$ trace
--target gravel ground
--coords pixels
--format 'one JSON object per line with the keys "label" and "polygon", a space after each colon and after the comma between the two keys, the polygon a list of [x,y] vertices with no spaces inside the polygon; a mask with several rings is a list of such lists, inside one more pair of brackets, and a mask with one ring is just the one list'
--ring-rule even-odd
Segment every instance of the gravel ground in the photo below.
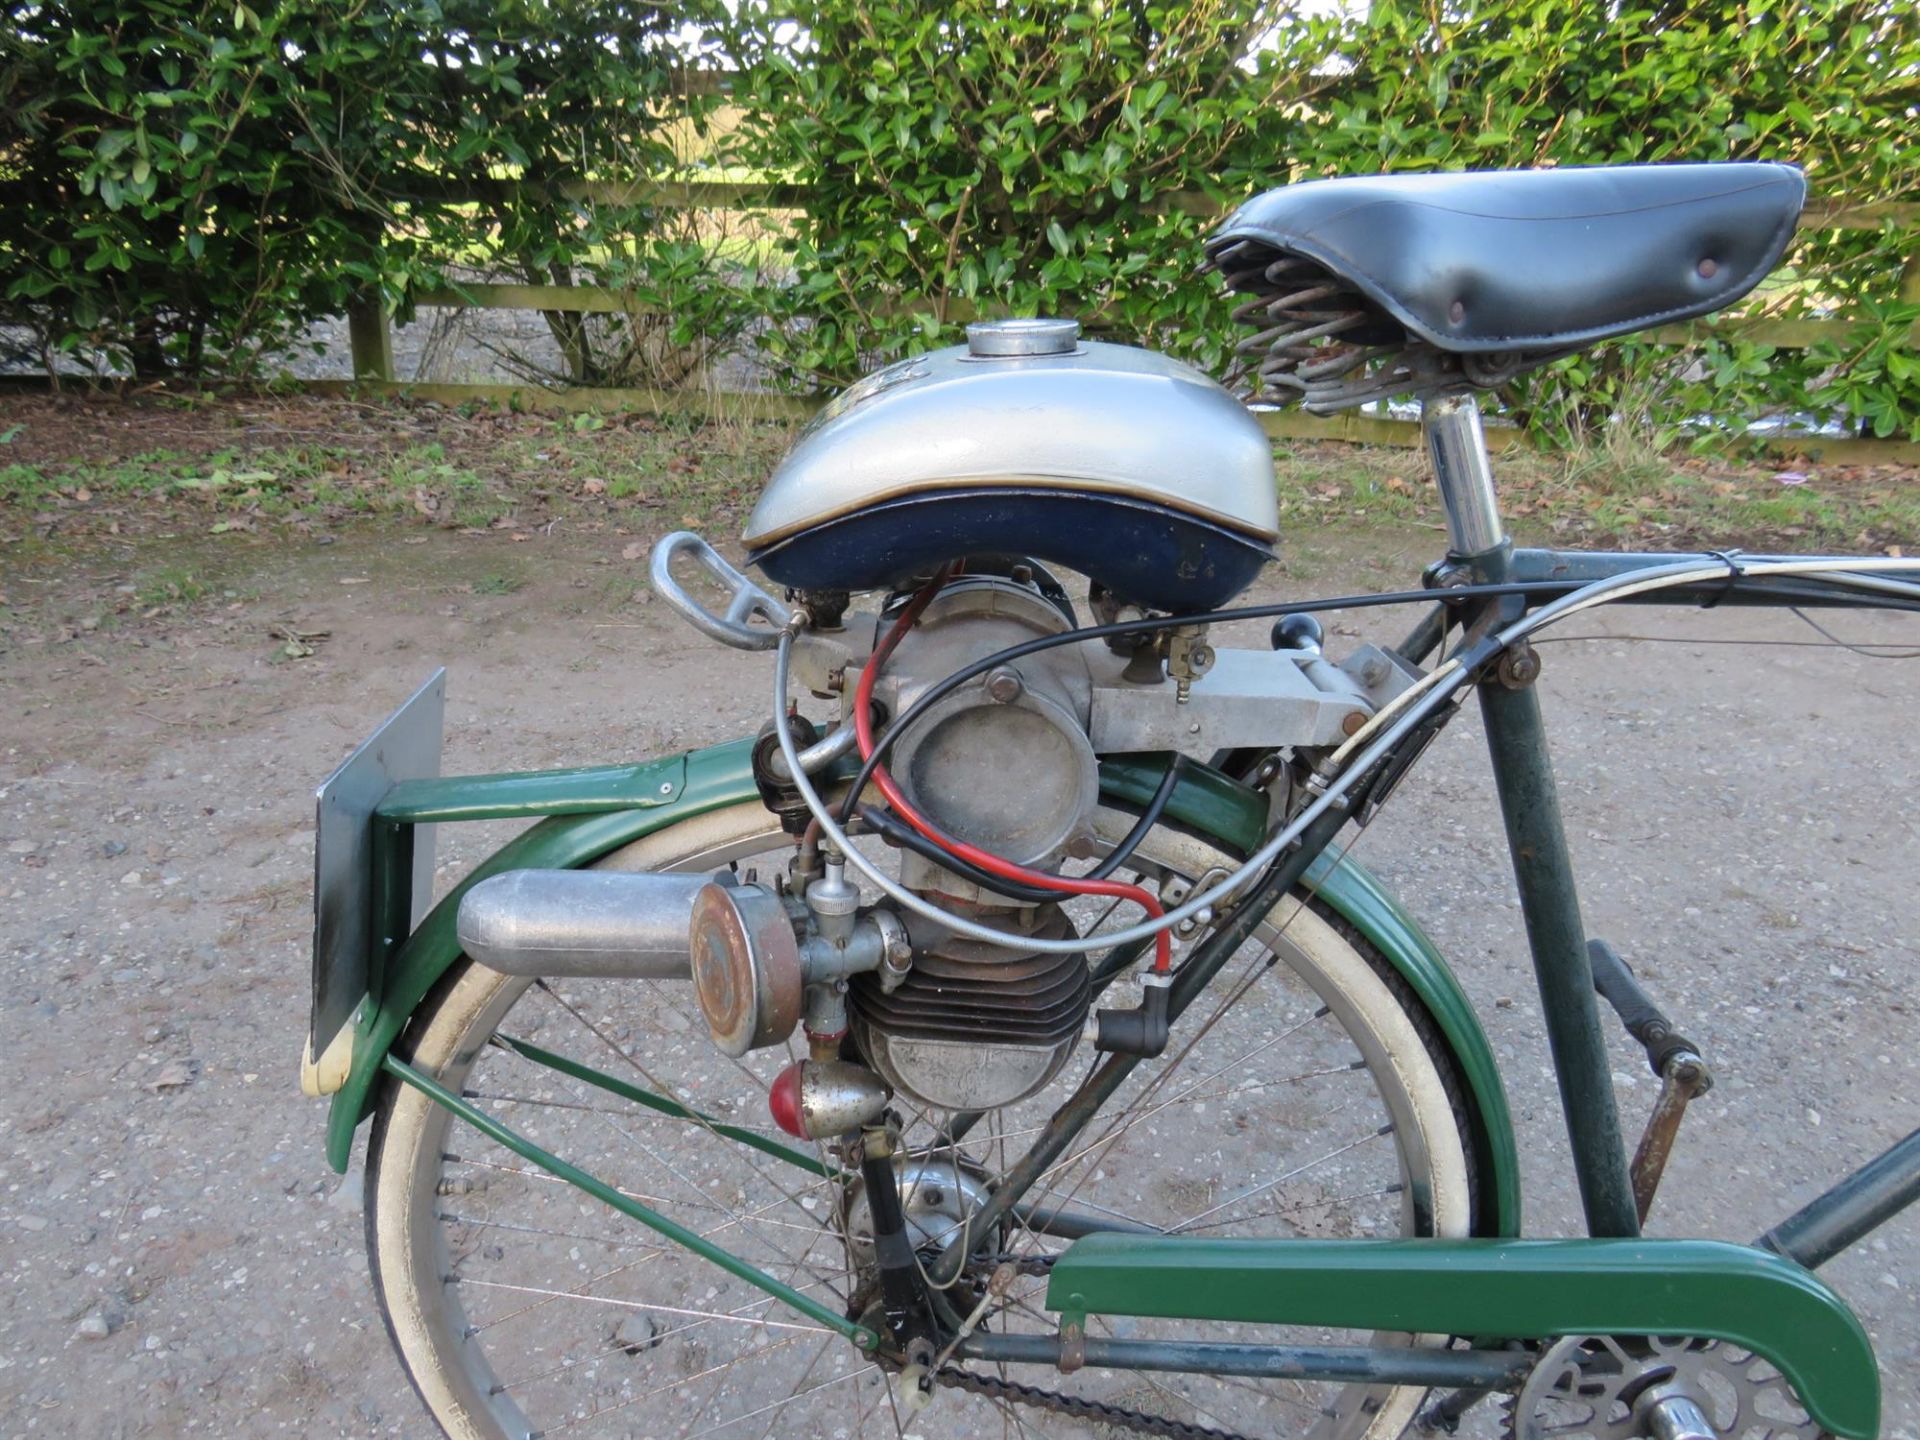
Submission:
{"label": "gravel ground", "polygon": [[[357,1175],[335,1178],[321,1156],[324,1110],[294,1085],[306,1014],[311,788],[434,664],[449,664],[448,772],[609,762],[727,738],[759,723],[767,660],[714,650],[642,596],[622,538],[561,533],[516,538],[362,532],[322,545],[246,537],[216,551],[162,539],[48,559],[0,558],[0,897],[0,1169],[0,1435],[424,1435],[429,1427],[388,1350],[365,1276]],[[1721,1083],[1689,1119],[1651,1229],[1746,1239],[1920,1121],[1914,982],[1920,931],[1913,729],[1920,669],[1823,648],[1755,648],[1716,641],[1819,639],[1790,615],[1637,611],[1576,623],[1585,640],[1543,646],[1545,694],[1591,929],[1616,941],[1714,1063]],[[1453,958],[1502,1058],[1525,1154],[1529,1231],[1568,1234],[1577,1208],[1478,727],[1469,714],[1441,742],[1356,852],[1389,879]],[[1883,1360],[1888,1436],[1920,1438],[1920,1227],[1911,1214],[1834,1262],[1827,1273],[1864,1319]],[[1410,580],[1437,546],[1432,534],[1378,532],[1338,544],[1305,542],[1259,588],[1267,598]],[[215,593],[188,610],[116,618],[114,604],[168,565],[217,576]],[[1615,1083],[1627,1126],[1636,1131],[1656,1088],[1627,1042],[1614,1043]],[[498,826],[442,829],[443,886],[500,840]],[[1915,642],[1906,618],[1842,616],[1830,625],[1851,640]],[[1334,631],[1330,650],[1382,634],[1370,618]],[[312,656],[285,659],[287,626],[308,637]]]}

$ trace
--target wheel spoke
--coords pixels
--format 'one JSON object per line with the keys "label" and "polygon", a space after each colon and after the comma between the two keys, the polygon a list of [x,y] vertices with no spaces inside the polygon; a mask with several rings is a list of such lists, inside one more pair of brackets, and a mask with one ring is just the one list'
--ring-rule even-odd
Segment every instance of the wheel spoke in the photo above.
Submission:
{"label": "wheel spoke", "polygon": [[[698,1310],[624,1298],[592,1295],[576,1291],[564,1291],[507,1282],[453,1276],[448,1278],[448,1283],[479,1289],[505,1291],[554,1299],[566,1299],[638,1312],[662,1313],[699,1318],[711,1321],[731,1321],[754,1328],[788,1330],[830,1335],[836,1333],[818,1325],[768,1319],[725,1312]],[[753,1303],[772,1303],[772,1296]]]}

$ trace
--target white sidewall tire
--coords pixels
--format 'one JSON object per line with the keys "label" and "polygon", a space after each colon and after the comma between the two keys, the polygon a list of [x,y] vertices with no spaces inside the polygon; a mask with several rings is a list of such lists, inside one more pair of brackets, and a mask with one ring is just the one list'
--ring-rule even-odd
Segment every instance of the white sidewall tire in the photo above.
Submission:
{"label": "white sidewall tire", "polygon": [[[388,1079],[383,1086],[369,1140],[366,1200],[370,1268],[390,1335],[415,1388],[447,1434],[457,1440],[525,1440],[531,1429],[487,1394],[489,1370],[475,1347],[453,1340],[433,1206],[422,1220],[416,1193],[421,1166],[430,1164],[437,1176],[451,1114],[411,1087]],[[1398,1137],[1421,1148],[1431,1180],[1426,1198],[1436,1236],[1457,1237],[1472,1233],[1474,1199],[1461,1111],[1407,1003],[1358,948],[1314,908],[1290,897],[1273,913],[1286,924],[1280,948],[1292,970],[1322,998],[1359,1046],[1378,1085],[1399,1087],[1402,1104],[1418,1116],[1417,1137]],[[455,965],[423,1003],[395,1051],[428,1076],[462,1075],[530,983],[463,960]],[[764,806],[751,802],[695,817],[640,839],[602,858],[600,868],[634,871],[700,871],[766,851],[783,839]],[[1142,858],[1194,876],[1231,859],[1198,837],[1161,827],[1141,849]],[[1424,1392],[1395,1390],[1362,1435],[1369,1440],[1399,1435],[1412,1423]],[[1126,832],[1137,817],[1102,809],[1097,829],[1111,842]],[[1255,938],[1273,946],[1274,926],[1269,922]]]}

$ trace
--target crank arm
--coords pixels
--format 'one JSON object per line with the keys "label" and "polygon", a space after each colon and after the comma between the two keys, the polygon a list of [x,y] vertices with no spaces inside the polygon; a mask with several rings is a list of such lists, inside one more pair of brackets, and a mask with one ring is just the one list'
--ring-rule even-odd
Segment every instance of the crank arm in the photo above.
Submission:
{"label": "crank arm", "polygon": [[1645,1049],[1650,1066],[1663,1086],[1629,1167],[1638,1220],[1645,1223],[1689,1103],[1712,1088],[1712,1073],[1696,1047],[1676,1030],[1618,952],[1604,940],[1592,939],[1587,944],[1596,990],[1607,1000],[1631,1035]]}
{"label": "crank arm", "polygon": [[1690,1049],[1673,1053],[1663,1071],[1661,1091],[1629,1167],[1639,1221],[1644,1225],[1689,1103],[1711,1087],[1711,1075],[1703,1059]]}

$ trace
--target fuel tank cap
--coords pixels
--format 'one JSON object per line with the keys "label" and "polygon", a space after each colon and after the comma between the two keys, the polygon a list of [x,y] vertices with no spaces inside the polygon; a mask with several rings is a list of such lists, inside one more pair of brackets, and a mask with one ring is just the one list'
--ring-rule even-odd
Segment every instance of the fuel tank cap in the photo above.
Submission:
{"label": "fuel tank cap", "polygon": [[1071,318],[1015,317],[970,323],[967,327],[968,348],[970,356],[983,358],[1028,357],[1068,354],[1075,350],[1080,334],[1079,322]]}

